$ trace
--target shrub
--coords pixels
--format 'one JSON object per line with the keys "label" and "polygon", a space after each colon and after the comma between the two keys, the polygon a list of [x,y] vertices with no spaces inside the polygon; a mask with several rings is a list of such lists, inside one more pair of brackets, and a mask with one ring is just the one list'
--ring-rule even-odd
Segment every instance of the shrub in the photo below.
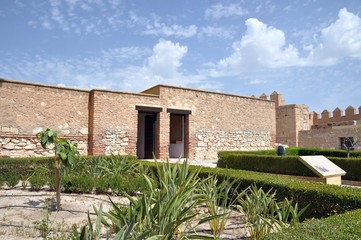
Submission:
{"label": "shrub", "polygon": [[64,175],[62,181],[63,181],[62,188],[63,186],[63,191],[69,193],[91,193],[93,189],[94,185],[94,180],[91,176],[77,175]]}
{"label": "shrub", "polygon": [[[277,192],[276,198],[281,200],[286,198],[298,204],[301,209],[311,203],[303,217],[308,218],[317,217],[315,218],[325,217],[344,212],[361,208],[361,189],[348,187],[343,187],[332,185],[326,185],[322,183],[310,182],[284,176],[272,175],[265,173],[256,172],[241,170],[204,168],[199,173],[199,177],[206,178],[212,174],[217,174],[219,179],[223,179],[230,178],[235,181],[238,186],[238,193],[246,189],[253,184],[265,191],[272,189]],[[195,166],[190,166],[191,170],[200,168]]]}
{"label": "shrub", "polygon": [[36,174],[31,177],[30,176],[29,183],[30,181],[31,190],[38,191],[40,190],[47,184],[48,180],[47,181],[48,177],[46,175]]}
{"label": "shrub", "polygon": [[361,181],[361,158],[342,158],[332,157],[328,157],[329,160],[345,171],[346,171],[346,175],[341,177],[343,178],[341,179],[353,180],[357,181]]}
{"label": "shrub", "polygon": [[121,176],[114,176],[112,180],[113,180],[113,184],[111,186],[113,193],[118,194],[125,192],[130,195],[134,195],[140,192],[144,193],[148,191],[148,186],[147,182],[142,175],[133,175],[127,174],[129,175]]}
{"label": "shrub", "polygon": [[[219,158],[217,164],[218,167],[225,168],[241,169],[246,170],[264,172],[271,173],[292,175],[303,176],[308,176],[315,177],[316,175],[309,169],[303,164],[299,161],[298,157],[294,156],[270,156],[250,154],[242,152],[223,152],[218,154]],[[341,177],[342,179],[353,180],[361,180],[361,158],[344,158],[328,157],[328,159],[344,170],[346,171],[346,175]]]}
{"label": "shrub", "polygon": [[30,176],[34,171],[34,169],[36,169],[40,167],[44,167],[49,169],[53,169],[53,158],[45,157],[40,158],[38,157],[31,157],[29,158],[1,158],[0,161],[0,177],[4,178],[5,179],[9,178],[11,176],[16,176],[20,179],[24,176]]}
{"label": "shrub", "polygon": [[[347,151],[343,150],[331,150],[329,149],[311,148],[286,147],[286,155],[289,156],[296,156],[317,155],[323,155],[327,157],[332,157],[347,158]],[[230,153],[245,154],[266,155],[277,155],[276,150],[259,150],[255,151],[222,151],[218,152],[218,158],[222,155]],[[350,153],[350,157],[355,158],[361,158],[361,151],[351,151]]]}
{"label": "shrub", "polygon": [[6,185],[10,188],[14,188],[19,182],[19,180],[18,176],[14,175],[9,177],[5,180]]}
{"label": "shrub", "polygon": [[245,214],[250,231],[251,239],[258,239],[274,230],[279,230],[285,228],[290,224],[294,225],[299,222],[300,217],[307,207],[299,211],[297,203],[293,207],[291,202],[287,198],[282,202],[277,202],[275,197],[276,193],[275,192],[271,193],[271,190],[264,192],[262,188],[258,188],[253,185],[239,195],[239,201],[240,205],[236,207]]}
{"label": "shrub", "polygon": [[284,174],[304,176],[316,176],[314,173],[298,160],[298,157],[292,156],[269,156],[248,154],[226,153],[228,154],[221,155],[217,163],[217,167],[223,168],[227,168],[240,169],[254,171],[270,173]]}
{"label": "shrub", "polygon": [[341,239],[356,240],[361,239],[361,230],[360,226],[361,210],[353,211],[323,219],[313,219],[304,223],[300,224],[293,228],[285,229],[277,233],[269,234],[261,239],[268,240],[280,240],[284,239],[286,240],[290,239],[307,240],[316,240],[320,239],[337,240]]}
{"label": "shrub", "polygon": [[105,177],[99,177],[99,179],[98,177],[94,183],[95,191],[98,194],[104,194],[108,192],[108,190],[110,187],[109,179]]}
{"label": "shrub", "polygon": [[[195,209],[204,198],[204,194],[197,194],[197,185],[199,184],[198,171],[189,172],[188,168],[188,164],[177,164],[172,167],[169,163],[156,165],[155,168],[156,175],[151,178],[144,176],[150,189],[148,194],[143,194],[136,198],[126,195],[131,204],[125,207],[119,206],[113,202],[113,210],[103,214],[109,219],[108,223],[103,221],[106,227],[114,229],[118,235],[123,234],[124,228],[128,228],[134,239],[178,239],[178,236],[186,237],[190,234],[183,230],[184,225],[193,219],[197,216]],[[202,238],[192,238],[196,240]]]}
{"label": "shrub", "polygon": [[0,187],[3,186],[4,182],[5,184],[5,179],[1,176],[0,177]]}

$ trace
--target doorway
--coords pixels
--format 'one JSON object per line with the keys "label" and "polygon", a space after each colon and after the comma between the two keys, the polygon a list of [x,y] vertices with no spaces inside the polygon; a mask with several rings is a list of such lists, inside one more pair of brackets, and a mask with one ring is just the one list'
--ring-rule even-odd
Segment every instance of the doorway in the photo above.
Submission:
{"label": "doorway", "polygon": [[170,114],[170,138],[169,153],[169,157],[172,158],[183,158],[187,157],[186,154],[186,142],[187,144],[186,138],[187,134],[186,133],[186,116],[181,114]]}
{"label": "doorway", "polygon": [[148,159],[152,159],[155,154],[155,128],[156,116],[154,113],[145,116],[144,135],[144,158]]}
{"label": "doorway", "polygon": [[137,154],[138,158],[143,159],[152,159],[158,155],[157,147],[158,137],[158,120],[157,113],[142,112],[138,112],[138,119]]}

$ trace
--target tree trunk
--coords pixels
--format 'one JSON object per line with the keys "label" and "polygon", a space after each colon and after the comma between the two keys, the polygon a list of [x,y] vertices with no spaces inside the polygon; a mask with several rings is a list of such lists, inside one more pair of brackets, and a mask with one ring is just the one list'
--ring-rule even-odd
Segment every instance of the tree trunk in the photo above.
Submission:
{"label": "tree trunk", "polygon": [[60,210],[60,205],[61,207],[60,200],[60,163],[59,158],[56,154],[55,159],[55,167],[56,183],[56,198],[57,206],[57,210]]}

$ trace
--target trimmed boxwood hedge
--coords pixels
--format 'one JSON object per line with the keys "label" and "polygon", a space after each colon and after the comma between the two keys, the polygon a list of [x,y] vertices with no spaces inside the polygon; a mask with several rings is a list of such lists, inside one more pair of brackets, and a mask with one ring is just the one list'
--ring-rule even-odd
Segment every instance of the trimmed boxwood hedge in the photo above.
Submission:
{"label": "trimmed boxwood hedge", "polygon": [[0,158],[0,179],[9,179],[10,177],[17,176],[19,180],[20,179],[26,178],[32,174],[35,168],[42,167],[49,168],[53,168],[54,161],[54,157],[31,157],[29,158]]}
{"label": "trimmed boxwood hedge", "polygon": [[283,174],[303,176],[316,176],[314,173],[298,160],[298,157],[292,156],[271,156],[259,155],[236,153],[229,153],[220,155],[217,163],[217,167],[224,168],[240,169],[245,170],[253,171],[270,173]]}
{"label": "trimmed boxwood hedge", "polygon": [[[312,171],[299,161],[298,156],[293,156],[257,155],[260,151],[250,152],[242,152],[230,151],[218,152],[218,159],[217,166],[221,168],[229,168],[263,172],[281,174],[304,176],[317,176]],[[328,159],[347,172],[345,176],[341,179],[361,181],[361,158],[349,158],[327,157]]]}
{"label": "trimmed boxwood hedge", "polygon": [[[342,187],[331,185],[327,185],[319,183],[304,181],[298,179],[281,176],[272,175],[264,173],[240,170],[202,167],[200,173],[200,177],[207,177],[215,174],[221,179],[230,177],[231,179],[236,180],[236,185],[239,189],[233,189],[239,192],[252,185],[255,185],[262,188],[266,191],[271,189],[277,192],[277,198],[281,200],[285,198],[298,203],[300,208],[302,208],[308,205],[308,208],[303,217],[308,218],[318,218],[325,217],[361,208],[361,188]],[[154,169],[156,163],[152,162],[140,161],[142,165],[149,167],[150,169]],[[194,171],[200,167],[198,166],[190,166],[190,170]]]}
{"label": "trimmed boxwood hedge", "polygon": [[[233,180],[236,180],[237,190],[239,192],[254,184],[258,187],[262,187],[266,191],[271,190],[271,189],[277,192],[277,198],[281,200],[288,197],[288,199],[298,203],[300,208],[308,206],[303,218],[318,218],[325,217],[361,208],[361,189],[357,188],[334,186],[336,185],[327,185],[320,183],[304,181],[299,179],[282,176],[272,175],[265,173],[241,170],[201,167],[200,176],[205,178],[211,175],[215,174],[221,179],[229,177]],[[151,167],[155,167],[155,163],[149,162],[142,162],[142,164]],[[190,171],[199,169],[199,166],[190,166]]]}
{"label": "trimmed boxwood hedge", "polygon": [[[80,168],[80,171],[71,172],[71,171],[66,174],[62,173],[62,191],[70,193],[89,193],[93,192],[107,194],[111,188],[112,194],[120,194],[124,191],[130,194],[134,194],[140,191],[145,191],[147,187],[147,184],[144,178],[140,175],[137,176],[128,174],[120,176],[119,175],[115,175],[100,177],[94,177],[88,172],[84,173]],[[0,187],[5,183],[14,182],[20,180],[24,180],[31,176],[29,180],[32,189],[37,191],[47,186],[51,189],[55,189],[55,177],[53,173],[54,165],[54,157],[38,158],[28,158],[4,158],[0,159]],[[101,158],[102,161],[110,160],[113,156],[82,156],[80,160],[86,160],[85,164],[94,170],[96,166],[90,165],[96,163],[96,161],[86,161],[89,159],[97,159]],[[136,161],[137,157],[129,155],[122,156],[116,156],[120,159],[126,159],[132,161]]]}
{"label": "trimmed boxwood hedge", "polygon": [[[323,155],[328,157],[332,157],[347,158],[347,152],[344,150],[330,150],[326,149],[310,148],[299,148],[298,150],[298,154],[299,156],[310,155]],[[350,157],[353,158],[361,158],[361,152],[359,151],[350,151]]]}
{"label": "trimmed boxwood hedge", "polygon": [[[296,156],[317,155],[323,155],[328,157],[332,157],[347,158],[347,152],[344,150],[332,150],[328,149],[310,148],[286,147],[288,148],[285,148],[287,157],[288,156]],[[217,154],[232,153],[243,153],[247,154],[264,155],[277,155],[277,151],[273,149],[269,150],[265,150],[249,151],[221,151]],[[350,157],[353,158],[361,158],[361,151],[350,151]]]}
{"label": "trimmed boxwood hedge", "polygon": [[273,233],[265,236],[261,239],[266,240],[280,240],[284,239],[313,240],[325,239],[330,240],[338,240],[342,239],[353,240],[357,240],[361,239],[361,210],[354,210],[356,211],[351,211],[344,214],[341,214],[327,218],[321,219],[314,219],[307,221],[292,228],[285,229],[277,233]]}

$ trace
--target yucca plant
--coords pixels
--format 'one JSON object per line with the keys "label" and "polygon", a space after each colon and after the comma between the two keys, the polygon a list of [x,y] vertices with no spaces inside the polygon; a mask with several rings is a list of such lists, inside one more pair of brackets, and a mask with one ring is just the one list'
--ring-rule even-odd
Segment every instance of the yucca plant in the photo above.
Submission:
{"label": "yucca plant", "polygon": [[118,176],[141,173],[141,165],[136,161],[127,156],[115,155],[111,155],[111,157],[104,160],[100,162],[100,175],[103,176],[115,175]]}
{"label": "yucca plant", "polygon": [[251,239],[258,239],[263,236],[267,234],[271,231],[273,227],[273,222],[271,217],[270,219],[270,213],[272,206],[275,201],[275,193],[270,193],[272,191],[264,192],[262,188],[258,189],[254,184],[252,187],[248,188],[239,195],[238,200],[240,205],[236,207],[245,214],[251,237]]}
{"label": "yucca plant", "polygon": [[201,191],[205,197],[205,204],[208,210],[208,214],[211,218],[208,222],[215,239],[219,239],[219,238],[225,227],[233,206],[237,199],[237,195],[233,192],[235,181],[231,182],[228,178],[224,179],[220,182],[216,176],[212,176],[207,179],[201,185]]}
{"label": "yucca plant", "polygon": [[19,177],[14,175],[13,175],[9,177],[8,177],[5,182],[8,187],[10,188],[14,188],[19,182]]}
{"label": "yucca plant", "polygon": [[130,202],[129,206],[120,206],[112,201],[113,208],[110,212],[104,213],[103,224],[110,229],[112,227],[118,235],[125,227],[131,232],[128,236],[132,239],[185,239],[189,238],[200,239],[213,239],[212,237],[199,235],[192,231],[193,227],[191,223],[198,214],[195,210],[205,199],[205,195],[199,192],[198,188],[200,183],[198,176],[199,171],[190,172],[188,169],[188,163],[187,161],[182,164],[177,163],[173,166],[168,162],[163,164],[157,163],[155,174],[151,177],[143,175],[148,184],[150,190],[137,198],[135,198],[125,193]]}
{"label": "yucca plant", "polygon": [[276,203],[275,205],[277,209],[276,211],[275,211],[277,215],[276,217],[278,221],[286,224],[285,226],[291,225],[292,226],[299,223],[300,222],[300,218],[304,212],[305,212],[309,205],[300,210],[299,211],[298,203],[297,203],[293,206],[291,201],[286,198],[280,203]]}
{"label": "yucca plant", "polygon": [[258,189],[255,185],[253,185],[244,191],[238,196],[238,201],[240,205],[236,206],[238,210],[245,214],[249,228],[251,239],[259,239],[263,236],[271,232],[287,227],[291,224],[295,224],[299,222],[299,217],[303,214],[307,207],[304,208],[298,212],[298,205],[292,206],[292,202],[287,199],[280,203],[276,202],[276,192],[271,193],[272,189],[266,192],[261,188]]}
{"label": "yucca plant", "polygon": [[[103,214],[102,207],[102,205],[100,205],[100,207],[98,211],[97,212],[97,218],[95,223],[94,225],[91,219],[88,211],[88,220],[86,225],[81,228],[81,232],[80,235],[79,240],[99,240],[101,236],[101,222]],[[107,238],[108,240],[108,235]]]}

